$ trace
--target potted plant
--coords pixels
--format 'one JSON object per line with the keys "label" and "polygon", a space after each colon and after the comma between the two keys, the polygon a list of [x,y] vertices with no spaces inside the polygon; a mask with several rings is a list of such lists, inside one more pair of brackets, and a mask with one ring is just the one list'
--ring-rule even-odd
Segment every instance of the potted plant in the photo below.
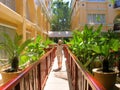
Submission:
{"label": "potted plant", "polygon": [[25,66],[26,66],[27,63],[30,64],[28,63],[32,63],[39,59],[40,57],[41,56],[45,53],[43,44],[41,36],[38,35],[35,39],[34,41],[29,44],[28,45],[26,51],[25,49],[25,53],[26,54],[22,55],[21,59],[22,59],[20,62],[20,66],[22,62],[27,62],[26,64],[23,65],[22,63],[23,68]]}
{"label": "potted plant", "polygon": [[[77,57],[78,59],[77,61],[81,63],[91,72],[92,72],[93,67],[94,69],[95,67],[93,66],[95,63],[97,59],[97,64],[99,64],[99,67],[103,67],[98,69],[101,69],[97,71],[99,71],[102,72],[105,77],[104,80],[108,82],[108,83],[106,87],[105,84],[107,82],[101,82],[103,81],[102,79],[98,79],[98,77],[95,72],[94,73],[95,78],[96,78],[109,90],[111,89],[109,88],[113,88],[114,85],[112,85],[116,82],[112,82],[115,81],[116,79],[116,77],[115,78],[111,79],[109,76],[105,76],[108,71],[108,74],[109,72],[111,77],[115,76],[116,76],[116,72],[112,75],[114,76],[111,75],[110,71],[111,73],[111,70],[113,74],[113,71],[109,68],[113,68],[113,65],[117,59],[116,56],[117,55],[119,50],[120,44],[119,40],[115,33],[113,31],[109,31],[104,33],[100,30],[102,30],[102,25],[100,25],[95,31],[93,27],[88,27],[87,25],[83,28],[85,29],[81,32],[80,31],[76,31],[73,33],[73,37],[69,43],[70,45],[70,47],[69,47],[72,51]],[[114,81],[112,81],[108,81],[108,78],[110,78],[110,79]],[[109,85],[110,83],[111,82],[113,83],[110,85]],[[95,69],[93,70],[93,71],[97,70]],[[105,79],[106,77],[107,79],[107,80]],[[113,87],[108,87],[111,86],[112,86]]]}
{"label": "potted plant", "polygon": [[119,39],[114,32],[115,31],[110,31],[106,32],[100,35],[100,36],[97,42],[92,46],[92,50],[96,53],[102,62],[102,68],[93,69],[94,74],[95,78],[96,78],[104,85],[107,90],[113,89],[113,87],[116,81],[116,75],[117,73],[113,70],[114,66],[113,66],[115,62],[118,58],[115,57],[118,55],[118,54],[120,46],[120,41]]}
{"label": "potted plant", "polygon": [[38,35],[33,42],[30,43],[27,47],[27,49],[23,52],[25,52],[24,55],[21,56],[20,58],[21,58],[20,62],[20,66],[23,67],[23,68],[36,61],[39,60],[40,56],[41,56],[46,52],[52,48],[49,48],[49,44],[50,44],[53,42],[48,39],[44,41],[43,42],[43,38],[39,35]]}
{"label": "potted plant", "polygon": [[[6,72],[10,75],[11,73],[12,72],[12,76],[11,75],[10,78],[14,77],[13,73],[16,72],[20,71],[19,70],[19,59],[20,55],[24,52],[22,51],[25,50],[25,49],[29,43],[31,43],[32,40],[26,40],[25,42],[21,43],[22,37],[22,35],[18,35],[16,32],[14,39],[13,39],[6,33],[2,33],[1,35],[3,38],[5,40],[0,43],[0,49],[3,49],[7,52],[8,56],[9,64],[10,62],[10,67],[4,69],[4,71],[0,72],[5,75],[1,75],[3,76],[7,76],[6,75],[5,71]],[[7,80],[9,76],[8,76],[4,78],[6,79],[4,80]],[[18,76],[18,73],[17,74]]]}
{"label": "potted plant", "polygon": [[[92,62],[93,64],[96,60],[97,54],[96,55],[92,49],[91,49],[93,45],[96,41],[97,40],[99,35],[101,31],[102,25],[100,25],[95,31],[93,27],[94,26],[89,27],[86,25],[85,24],[84,30],[81,31],[81,32],[78,30],[74,31],[73,34],[73,38],[66,44],[69,44],[70,47],[69,47],[73,53],[77,56],[78,60],[78,62],[81,62],[91,73],[93,66]],[[98,60],[97,61],[98,63]]]}

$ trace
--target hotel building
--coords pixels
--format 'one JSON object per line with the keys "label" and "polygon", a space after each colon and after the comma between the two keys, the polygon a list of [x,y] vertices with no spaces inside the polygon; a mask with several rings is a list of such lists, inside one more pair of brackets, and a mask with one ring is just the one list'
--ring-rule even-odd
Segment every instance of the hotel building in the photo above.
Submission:
{"label": "hotel building", "polygon": [[77,29],[82,30],[85,24],[90,25],[94,25],[96,27],[101,24],[103,24],[103,30],[105,31],[110,29],[119,30],[120,30],[120,7],[119,9],[120,5],[120,1],[118,0],[115,1],[115,3],[113,3],[109,0],[72,0],[71,4],[72,12],[71,25],[71,29],[73,30]]}
{"label": "hotel building", "polygon": [[[10,34],[11,37],[14,37],[15,33],[16,32],[23,35],[23,41],[29,38],[35,38],[38,34],[41,35],[45,40],[48,36],[47,32],[50,30],[50,26],[51,10],[51,6],[52,0],[0,0],[0,33],[5,32],[9,34]],[[5,55],[0,54],[1,55],[0,57]],[[2,50],[0,53],[3,53]],[[0,39],[2,40],[1,36]]]}

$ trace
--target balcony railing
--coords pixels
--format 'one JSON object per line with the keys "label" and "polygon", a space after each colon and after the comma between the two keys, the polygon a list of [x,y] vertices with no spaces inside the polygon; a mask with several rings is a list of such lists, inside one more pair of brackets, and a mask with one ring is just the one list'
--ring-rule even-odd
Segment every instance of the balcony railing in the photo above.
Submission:
{"label": "balcony railing", "polygon": [[1,2],[11,9],[15,11],[16,11],[15,2],[15,0],[0,0],[0,2]]}
{"label": "balcony railing", "polygon": [[55,48],[52,49],[40,58],[41,59],[31,65],[23,71],[20,75],[15,78],[12,79],[6,83],[4,85],[0,86],[0,90],[43,90],[45,84],[48,77],[49,71],[50,73],[51,68],[55,55]]}
{"label": "balcony railing", "polygon": [[120,8],[120,0],[116,0],[114,4],[114,8]]}
{"label": "balcony railing", "polygon": [[82,64],[78,64],[77,59],[68,49],[66,46],[64,49],[65,56],[67,60],[66,62],[69,79],[70,84],[71,88],[70,86],[71,89],[69,90],[106,90],[92,75],[84,68]]}

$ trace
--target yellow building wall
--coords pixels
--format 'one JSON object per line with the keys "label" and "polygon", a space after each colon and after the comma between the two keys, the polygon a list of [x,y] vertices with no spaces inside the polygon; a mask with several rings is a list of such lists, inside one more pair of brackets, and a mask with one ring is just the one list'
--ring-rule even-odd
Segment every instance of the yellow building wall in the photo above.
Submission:
{"label": "yellow building wall", "polygon": [[[35,0],[13,0],[11,1],[15,2],[15,8],[16,6],[15,10],[13,10],[8,6],[2,3],[2,0],[0,3],[0,25],[6,25],[11,26],[16,28],[16,32],[18,32],[18,33],[23,35],[23,41],[27,39],[28,38],[35,38],[39,33],[42,36],[44,36],[44,38],[48,37],[47,33],[50,29],[49,22],[50,24],[49,15],[48,17],[44,10],[44,7],[39,6],[41,5],[35,5],[37,4],[33,1]],[[47,3],[49,2],[48,0]],[[49,4],[44,4],[47,5]]]}
{"label": "yellow building wall", "polygon": [[[85,24],[88,24],[87,17],[88,14],[105,14],[106,22],[107,23],[103,24],[103,30],[105,30],[112,29],[114,24],[114,22],[113,22],[116,16],[120,14],[120,10],[117,10],[113,8],[113,4],[112,3],[108,1],[102,2],[93,2],[83,1],[73,0],[71,6],[72,4],[72,11],[71,26],[71,30],[73,30],[77,29],[81,30],[83,29]],[[95,28],[96,27],[100,24],[94,24]]]}

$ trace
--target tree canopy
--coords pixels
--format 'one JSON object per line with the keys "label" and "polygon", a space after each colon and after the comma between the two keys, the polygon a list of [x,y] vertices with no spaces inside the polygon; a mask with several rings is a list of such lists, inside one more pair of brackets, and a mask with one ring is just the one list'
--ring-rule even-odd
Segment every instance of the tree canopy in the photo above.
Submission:
{"label": "tree canopy", "polygon": [[71,15],[70,14],[71,10],[69,6],[69,2],[63,2],[63,0],[55,0],[54,2],[53,0],[52,7],[52,14],[51,27],[52,31],[66,31],[70,30],[70,20],[71,16],[70,18]]}

